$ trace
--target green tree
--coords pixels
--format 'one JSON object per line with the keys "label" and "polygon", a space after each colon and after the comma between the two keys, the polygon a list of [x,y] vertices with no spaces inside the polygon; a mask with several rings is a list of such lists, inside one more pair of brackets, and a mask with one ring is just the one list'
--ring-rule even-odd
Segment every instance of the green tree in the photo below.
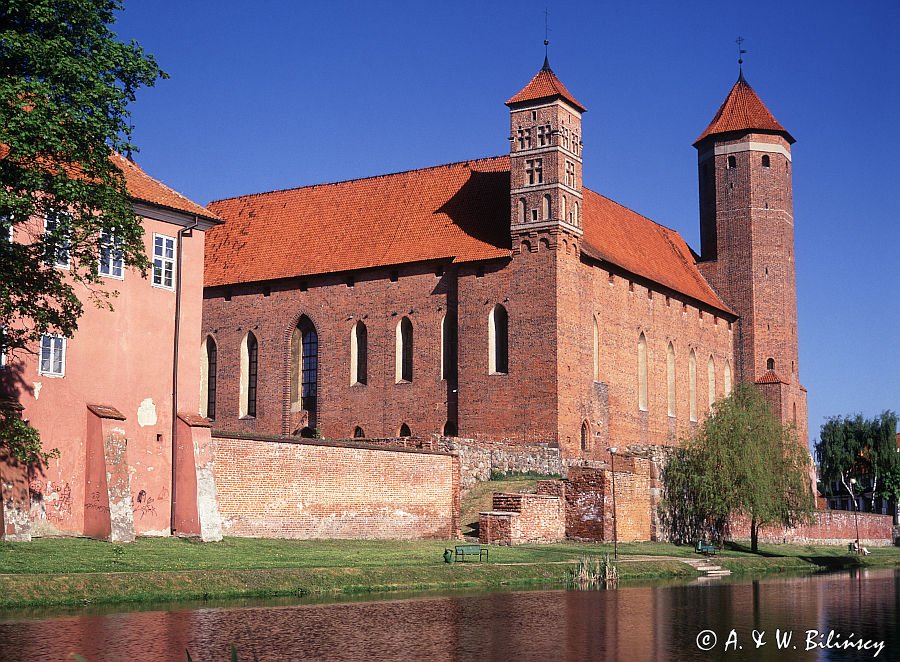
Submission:
{"label": "green tree", "polygon": [[673,541],[681,543],[707,537],[721,541],[730,536],[729,523],[736,515],[750,519],[752,551],[757,551],[759,527],[767,525],[794,526],[806,520],[814,505],[809,476],[810,461],[808,452],[799,445],[793,427],[781,425],[772,413],[770,406],[752,384],[739,384],[728,397],[718,402],[695,436],[682,441],[670,460],[663,475],[664,494],[661,515]]}
{"label": "green tree", "polygon": [[896,502],[900,497],[900,455],[897,450],[896,440],[898,417],[893,411],[887,410],[877,417],[869,420],[860,414],[846,417],[838,416],[829,418],[820,430],[820,438],[815,447],[820,479],[826,484],[838,480],[854,501],[858,493],[853,486],[854,481],[858,484],[871,483],[871,498],[874,505],[875,496],[883,496]]}
{"label": "green tree", "polygon": [[[120,0],[5,0],[0,7],[0,250],[0,321],[6,353],[32,350],[42,334],[55,332],[71,338],[82,310],[81,292],[98,305],[110,306],[111,294],[100,287],[98,269],[101,250],[119,252],[126,266],[135,267],[145,275],[149,262],[144,250],[141,224],[133,211],[122,175],[112,155],[131,152],[128,106],[141,86],[152,86],[158,78],[167,76],[137,43],[122,44],[109,28],[122,6]],[[36,218],[48,219],[46,233],[28,223]],[[15,242],[6,241],[12,227],[23,226]],[[55,262],[68,262],[68,269],[55,268]],[[15,448],[15,438],[4,441]]]}

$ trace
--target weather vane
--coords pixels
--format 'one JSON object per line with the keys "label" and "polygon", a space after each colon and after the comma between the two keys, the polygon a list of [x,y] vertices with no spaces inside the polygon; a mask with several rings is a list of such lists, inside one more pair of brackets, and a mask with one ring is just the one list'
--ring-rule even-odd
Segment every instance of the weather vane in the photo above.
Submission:
{"label": "weather vane", "polygon": [[545,8],[545,37],[544,41],[545,49],[545,57],[544,68],[549,70],[549,8]]}
{"label": "weather vane", "polygon": [[747,50],[742,49],[742,45],[744,41],[743,37],[739,36],[735,40],[738,47],[738,60],[739,68],[742,69],[743,59],[743,55],[747,53]]}

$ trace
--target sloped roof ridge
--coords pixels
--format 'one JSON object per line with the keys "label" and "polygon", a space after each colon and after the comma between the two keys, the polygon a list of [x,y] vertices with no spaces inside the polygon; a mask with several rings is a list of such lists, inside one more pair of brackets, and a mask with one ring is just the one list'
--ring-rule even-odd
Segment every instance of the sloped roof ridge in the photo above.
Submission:
{"label": "sloped roof ridge", "polygon": [[679,234],[677,230],[650,218],[628,206],[622,203],[583,185],[582,188],[589,191],[593,194],[603,198],[612,203],[632,213],[669,232],[673,232]]}
{"label": "sloped roof ridge", "polygon": [[742,71],[709,124],[693,144],[695,146],[711,136],[742,131],[755,130],[782,134],[791,144],[796,141],[787,130],[781,125],[745,78]]}
{"label": "sloped roof ridge", "polygon": [[481,162],[495,162],[510,158],[508,154],[488,156],[410,169],[331,182],[326,182],[257,192],[212,200],[207,205],[211,205],[221,202],[259,197],[277,193],[284,193],[303,190],[344,185],[397,176],[459,166]]}

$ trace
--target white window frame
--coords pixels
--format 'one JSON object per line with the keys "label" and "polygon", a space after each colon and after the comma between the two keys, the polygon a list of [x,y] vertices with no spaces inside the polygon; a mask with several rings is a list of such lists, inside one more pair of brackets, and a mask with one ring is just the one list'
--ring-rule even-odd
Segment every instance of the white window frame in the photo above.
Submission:
{"label": "white window frame", "polygon": [[5,345],[5,327],[0,325],[0,370],[6,369],[8,363],[7,349]]}
{"label": "white window frame", "polygon": [[[176,274],[176,270],[178,266],[176,263],[175,244],[175,238],[170,236],[154,233],[153,238],[152,274],[151,281],[151,285],[157,288],[171,290],[175,290]],[[167,263],[171,265],[171,284],[165,285],[165,266]],[[172,258],[165,257],[166,240],[171,241],[172,245]],[[157,239],[162,239],[163,254],[157,256]],[[161,279],[157,283],[157,275]],[[156,264],[159,259],[160,265]]]}
{"label": "white window frame", "polygon": [[[63,250],[59,247],[55,250],[52,262],[52,266],[58,268],[67,269],[71,269],[71,246],[70,239],[67,238],[64,250],[66,259],[64,263],[59,260],[59,256]],[[47,235],[51,221],[51,216],[53,216],[53,223],[59,223],[56,217],[64,215],[64,212],[50,212],[44,216],[44,230]]]}
{"label": "white window frame", "polygon": [[[39,375],[54,377],[65,377],[66,353],[66,338],[58,334],[43,334],[41,337],[39,354],[38,371]],[[50,341],[49,349],[50,353],[48,358],[49,362],[49,370],[43,369],[45,358],[45,338]],[[59,370],[54,370],[54,356],[57,347],[59,351]],[[61,342],[55,347],[53,341],[57,340]]]}
{"label": "white window frame", "polygon": [[[124,257],[121,248],[122,242],[113,231],[101,231],[99,240],[100,242],[100,251],[98,272],[102,276],[119,280],[124,280],[125,275],[124,262]],[[104,250],[108,250],[108,254],[104,260]],[[113,256],[118,252],[118,260]],[[118,274],[114,273],[118,265]],[[104,271],[105,267],[109,271]]]}

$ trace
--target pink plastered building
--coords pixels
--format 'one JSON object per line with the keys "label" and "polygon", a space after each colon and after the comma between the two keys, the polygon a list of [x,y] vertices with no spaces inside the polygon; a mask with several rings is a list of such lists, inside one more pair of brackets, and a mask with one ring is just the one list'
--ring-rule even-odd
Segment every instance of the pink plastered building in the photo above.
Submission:
{"label": "pink plastered building", "polygon": [[[201,361],[201,326],[205,231],[220,221],[214,214],[154,179],[129,160],[117,156],[113,159],[124,173],[136,214],[142,219],[146,252],[154,266],[146,277],[111,258],[101,263],[102,289],[119,292],[112,300],[113,311],[93,304],[85,287],[75,286],[85,310],[72,339],[45,335],[35,351],[7,357],[0,375],[3,398],[39,431],[44,450],[59,449],[60,454],[42,467],[25,468],[8,461],[0,463],[3,493],[3,539],[26,540],[33,535],[83,535],[115,541],[130,541],[137,535],[199,535],[210,540],[221,536],[217,516],[201,518],[205,461],[210,435],[207,420],[198,416]],[[28,241],[29,232],[42,230],[44,219],[32,219],[32,223],[18,226],[13,241]]]}

